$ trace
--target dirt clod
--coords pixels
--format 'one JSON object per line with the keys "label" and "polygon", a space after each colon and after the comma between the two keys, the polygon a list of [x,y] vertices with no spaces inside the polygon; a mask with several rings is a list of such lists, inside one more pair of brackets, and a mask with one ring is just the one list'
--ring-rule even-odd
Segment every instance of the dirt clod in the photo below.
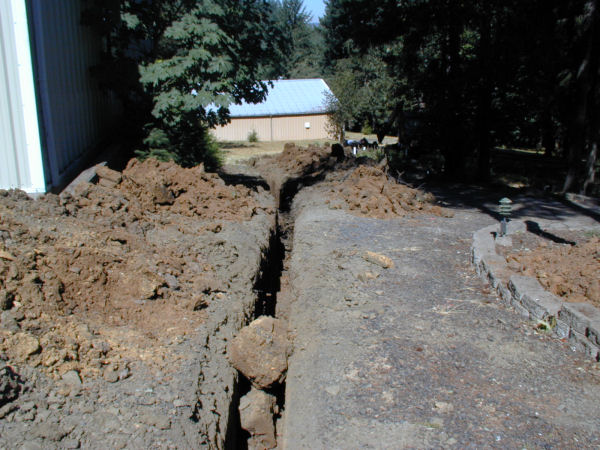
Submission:
{"label": "dirt clod", "polygon": [[248,440],[248,449],[270,449],[276,447],[276,442],[274,420],[274,416],[276,405],[276,400],[275,396],[260,390],[252,388],[250,392],[241,398],[239,407],[241,426],[243,429],[249,432],[251,437]]}
{"label": "dirt clod", "polygon": [[18,376],[12,368],[0,362],[0,407],[13,400],[17,398],[21,389],[19,383]]}
{"label": "dirt clod", "polygon": [[269,316],[261,316],[242,329],[230,344],[228,348],[228,356],[232,365],[251,381],[254,386],[260,389],[268,388],[277,382],[281,383],[285,378],[287,367],[287,361],[290,351],[290,345],[287,335],[287,329],[282,321]]}
{"label": "dirt clod", "polygon": [[367,261],[380,266],[384,268],[390,268],[395,266],[392,259],[385,255],[370,251],[366,251],[363,255],[363,258]]}

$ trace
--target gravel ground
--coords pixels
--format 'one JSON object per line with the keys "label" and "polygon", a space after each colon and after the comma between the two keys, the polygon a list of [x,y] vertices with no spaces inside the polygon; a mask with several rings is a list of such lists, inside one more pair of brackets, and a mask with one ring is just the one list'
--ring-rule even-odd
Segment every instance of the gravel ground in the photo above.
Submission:
{"label": "gravel ground", "polygon": [[[385,220],[361,218],[325,207],[318,193],[300,192],[295,201],[296,220],[290,280],[296,298],[289,317],[296,339],[287,379],[284,448],[595,448],[600,445],[600,371],[597,365],[570,351],[568,345],[535,330],[533,324],[522,321],[517,314],[502,305],[475,273],[470,261],[471,232],[493,223],[493,200],[487,204],[485,192],[459,192],[443,197],[455,211],[454,219],[431,216]],[[531,215],[545,220],[588,221],[552,202],[527,198],[515,208],[521,217]],[[385,269],[363,259],[365,250],[383,254],[393,259],[394,267]]]}

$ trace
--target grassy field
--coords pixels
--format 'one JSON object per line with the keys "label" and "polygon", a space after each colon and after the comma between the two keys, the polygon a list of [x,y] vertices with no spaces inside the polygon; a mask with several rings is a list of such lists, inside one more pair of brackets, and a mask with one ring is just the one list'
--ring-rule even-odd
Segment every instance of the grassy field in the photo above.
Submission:
{"label": "grassy field", "polygon": [[329,145],[335,142],[334,140],[306,140],[302,141],[261,141],[252,143],[247,141],[227,142],[218,142],[225,156],[225,163],[234,163],[243,160],[249,159],[256,156],[276,154],[282,152],[285,144],[291,142],[299,146],[317,145],[321,146],[325,144]]}
{"label": "grassy field", "polygon": [[[282,152],[285,144],[291,141],[298,146],[302,146],[317,145],[321,146],[325,144],[330,145],[337,141],[330,139],[321,139],[319,140],[283,141],[265,141],[253,142],[243,141],[219,142],[219,145],[223,152],[225,157],[225,163],[233,163],[251,158],[256,156],[276,154]],[[376,135],[362,135],[361,133],[347,132],[346,139],[354,139],[358,140],[365,136],[370,141],[376,140]],[[397,142],[397,138],[388,136],[384,140],[385,145],[393,144]]]}

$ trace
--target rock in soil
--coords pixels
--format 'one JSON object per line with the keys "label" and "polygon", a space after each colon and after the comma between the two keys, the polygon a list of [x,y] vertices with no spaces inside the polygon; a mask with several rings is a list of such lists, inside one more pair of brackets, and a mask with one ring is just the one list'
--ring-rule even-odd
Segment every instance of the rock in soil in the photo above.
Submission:
{"label": "rock in soil", "polygon": [[248,449],[270,449],[276,446],[274,415],[276,412],[276,397],[263,391],[252,388],[250,392],[241,398],[239,407],[241,427],[250,433],[251,437],[248,441]]}
{"label": "rock in soil", "polygon": [[385,268],[390,268],[394,266],[393,260],[387,256],[382,254],[370,251],[364,251],[363,258],[367,261],[382,267]]}
{"label": "rock in soil", "polygon": [[286,325],[281,321],[272,317],[261,316],[242,329],[228,347],[228,356],[232,365],[251,381],[254,386],[260,389],[268,388],[275,383],[281,383],[285,378],[287,367],[287,361],[291,348],[287,335]]}
{"label": "rock in soil", "polygon": [[0,363],[0,407],[7,403],[17,398],[20,391],[20,387],[18,375],[14,372],[12,368],[6,365]]}

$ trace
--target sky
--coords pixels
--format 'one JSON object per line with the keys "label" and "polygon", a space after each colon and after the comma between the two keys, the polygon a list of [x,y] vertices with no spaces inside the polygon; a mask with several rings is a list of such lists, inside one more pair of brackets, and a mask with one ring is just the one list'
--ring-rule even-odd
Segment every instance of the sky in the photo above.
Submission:
{"label": "sky", "polygon": [[325,5],[325,0],[303,0],[303,4],[306,9],[313,17],[313,23],[318,23],[319,18],[320,18],[324,15]]}

